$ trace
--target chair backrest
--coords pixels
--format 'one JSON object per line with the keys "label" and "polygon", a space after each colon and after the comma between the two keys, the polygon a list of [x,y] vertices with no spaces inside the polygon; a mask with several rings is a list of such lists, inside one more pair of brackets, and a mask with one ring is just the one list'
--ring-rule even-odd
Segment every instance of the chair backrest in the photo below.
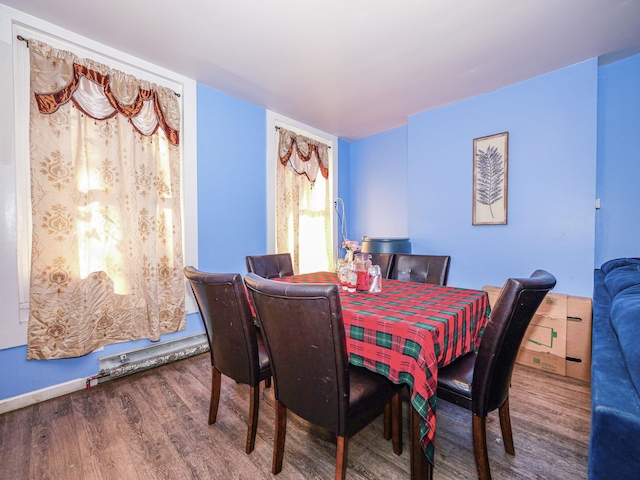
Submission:
{"label": "chair backrest", "polygon": [[339,435],[344,435],[349,403],[349,365],[346,350],[346,341],[338,286],[333,284],[293,284],[264,279],[250,272],[245,277],[245,283],[258,316],[260,326],[267,349],[274,381],[275,398],[296,414],[310,422],[328,429]]}
{"label": "chair backrest", "polygon": [[417,282],[444,286],[447,282],[450,260],[451,256],[429,255],[401,254],[395,254],[393,273],[392,278],[399,280]]}
{"label": "chair backrest", "polygon": [[537,270],[528,278],[511,278],[507,280],[492,310],[487,324],[483,333],[474,368],[472,388],[472,411],[480,416],[485,417],[487,413],[501,406],[508,395],[513,370],[519,348],[527,328],[537,309],[546,295],[556,285],[556,277],[543,270]]}
{"label": "chair backrest", "polygon": [[196,299],[206,332],[209,344],[212,364],[223,374],[241,383],[256,386],[259,382],[260,369],[258,363],[258,352],[256,328],[248,301],[246,290],[241,275],[236,273],[205,273],[187,265],[184,271]]}
{"label": "chair backrest", "polygon": [[390,278],[392,271],[394,258],[394,254],[390,253],[370,253],[372,264],[380,266],[382,277],[386,279]]}
{"label": "chair backrest", "polygon": [[246,263],[248,272],[253,273],[261,277],[269,279],[269,278],[282,277],[294,275],[294,272],[290,253],[283,253],[279,254],[272,254],[252,256],[246,256]]}

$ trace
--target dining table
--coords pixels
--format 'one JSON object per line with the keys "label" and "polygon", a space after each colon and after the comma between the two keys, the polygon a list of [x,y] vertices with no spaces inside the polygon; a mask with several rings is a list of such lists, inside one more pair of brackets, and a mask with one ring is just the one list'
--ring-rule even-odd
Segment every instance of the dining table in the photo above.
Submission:
{"label": "dining table", "polygon": [[[477,349],[490,311],[488,295],[486,291],[388,279],[382,279],[382,290],[378,293],[339,291],[350,363],[380,373],[395,383],[409,385],[411,407],[410,432],[410,467],[412,479],[429,479],[433,477],[438,368],[447,365],[462,356]],[[293,283],[329,283],[340,284],[337,274],[332,272],[315,272],[284,277],[278,280]]]}

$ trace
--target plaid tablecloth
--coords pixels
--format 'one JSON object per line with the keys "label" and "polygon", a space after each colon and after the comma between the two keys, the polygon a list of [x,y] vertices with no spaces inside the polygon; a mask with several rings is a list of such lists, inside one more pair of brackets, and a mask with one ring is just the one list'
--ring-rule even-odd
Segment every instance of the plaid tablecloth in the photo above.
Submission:
{"label": "plaid tablecloth", "polygon": [[[435,414],[438,366],[447,365],[457,358],[477,348],[481,334],[490,311],[487,292],[481,291],[383,279],[382,293],[349,293],[341,289],[340,295],[350,363],[367,368],[384,375],[394,382],[409,384],[412,392],[411,403],[423,421],[420,426],[422,447],[429,461],[433,464],[436,418]],[[325,272],[283,277],[282,281],[297,283],[338,283],[336,273]]]}

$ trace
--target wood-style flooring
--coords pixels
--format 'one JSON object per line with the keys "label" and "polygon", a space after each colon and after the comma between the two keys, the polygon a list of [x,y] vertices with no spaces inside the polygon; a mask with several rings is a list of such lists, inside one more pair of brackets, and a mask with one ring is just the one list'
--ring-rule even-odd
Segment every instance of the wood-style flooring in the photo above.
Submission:
{"label": "wood-style flooring", "polygon": [[[274,411],[273,388],[262,392],[255,449],[251,455],[244,454],[249,388],[223,377],[221,400],[216,424],[209,426],[207,422],[211,378],[209,357],[208,353],[126,377],[1,415],[0,420],[0,479],[28,479],[260,479],[301,480],[333,478],[335,465],[335,441],[330,434],[289,414],[283,470],[276,478],[270,473],[273,443]],[[487,424],[490,464],[494,480],[507,479],[586,479],[590,408],[590,383],[550,374],[516,364],[511,388],[510,401],[516,456],[506,454],[502,445],[497,411],[490,414]],[[351,438],[349,445],[347,479],[409,479],[408,404],[404,402],[404,447],[402,456],[394,456],[391,443],[383,439],[381,417]],[[472,445],[470,412],[442,401],[437,404],[437,428],[434,479],[475,479],[476,475]]]}

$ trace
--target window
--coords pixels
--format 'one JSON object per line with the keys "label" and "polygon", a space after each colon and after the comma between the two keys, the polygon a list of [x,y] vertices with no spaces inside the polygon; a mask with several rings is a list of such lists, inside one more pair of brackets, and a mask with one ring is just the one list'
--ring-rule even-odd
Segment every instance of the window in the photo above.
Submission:
{"label": "window", "polygon": [[[288,252],[292,254],[294,269],[297,273],[317,271],[331,271],[334,267],[336,221],[333,208],[337,182],[337,138],[284,117],[268,112],[267,119],[267,159],[268,251],[276,253]],[[282,132],[287,132],[288,137],[297,136],[309,145],[303,145],[304,153],[315,145],[324,150],[328,165],[328,174],[326,178],[319,172],[302,172],[305,168],[313,170],[317,165],[317,155],[313,155],[313,161],[300,163],[297,167],[281,164],[278,152],[283,148],[291,148],[291,138],[286,138],[284,147],[278,143],[282,136]],[[277,185],[285,185],[294,195],[283,196]],[[308,165],[316,162],[312,167]]]}
{"label": "window", "polygon": [[[183,211],[189,212],[183,222],[183,251],[186,251],[185,263],[197,264],[197,209],[195,141],[195,82],[115,51],[63,30],[46,25],[47,29],[61,37],[67,37],[72,41],[64,41],[43,32],[34,27],[42,22],[17,12],[14,19],[35,26],[31,27],[4,22],[0,28],[11,28],[14,41],[12,52],[0,50],[0,59],[6,60],[12,57],[14,76],[13,80],[14,94],[3,92],[3,98],[15,98],[14,114],[16,120],[11,124],[15,129],[15,157],[10,168],[15,169],[15,185],[8,186],[15,188],[17,200],[16,208],[17,230],[15,244],[18,248],[17,271],[14,278],[12,271],[3,274],[2,283],[12,284],[12,277],[19,286],[20,309],[4,311],[0,319],[0,349],[26,344],[26,325],[28,316],[29,280],[31,223],[29,203],[30,194],[29,161],[29,52],[24,43],[15,39],[17,35],[40,40],[58,48],[73,51],[77,56],[92,58],[155,83],[163,84],[180,93],[183,113],[182,131],[185,135],[181,138],[183,182]],[[187,298],[187,308],[189,312],[197,310],[192,300]],[[79,47],[81,43],[89,48]],[[4,105],[12,105],[11,100]]]}

